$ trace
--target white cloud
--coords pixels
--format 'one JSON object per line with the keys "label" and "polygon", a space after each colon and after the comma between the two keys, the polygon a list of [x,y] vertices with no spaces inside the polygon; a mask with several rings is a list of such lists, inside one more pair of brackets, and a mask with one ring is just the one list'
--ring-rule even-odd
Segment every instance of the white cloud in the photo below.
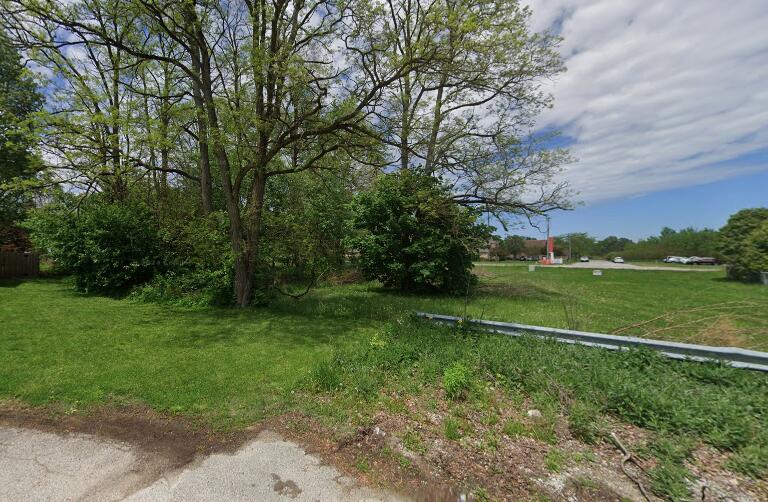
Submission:
{"label": "white cloud", "polygon": [[534,13],[531,26],[537,31],[555,26],[564,39],[560,49],[569,70],[550,85],[556,104],[542,116],[541,126],[554,125],[576,141],[570,149],[579,162],[569,167],[566,174],[583,201],[589,203],[722,179],[768,168],[767,155],[751,164],[737,158],[768,148],[768,1],[764,0],[695,0],[528,0]]}

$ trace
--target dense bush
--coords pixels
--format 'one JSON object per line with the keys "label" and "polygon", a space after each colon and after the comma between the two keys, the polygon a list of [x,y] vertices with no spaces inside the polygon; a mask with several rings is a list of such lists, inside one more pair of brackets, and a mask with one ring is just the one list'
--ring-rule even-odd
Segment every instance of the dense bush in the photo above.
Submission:
{"label": "dense bush", "polygon": [[488,232],[487,227],[475,224],[479,213],[459,206],[451,199],[449,189],[433,177],[415,172],[406,171],[381,176],[370,191],[360,194],[353,203],[352,227],[356,233],[349,241],[350,246],[359,252],[361,269],[366,278],[380,280],[385,286],[407,291],[437,291],[463,294],[475,279],[471,273],[472,261]]}
{"label": "dense bush", "polygon": [[165,303],[182,306],[227,306],[233,304],[232,281],[232,275],[229,269],[221,268],[212,270],[195,270],[182,273],[173,271],[158,275],[150,282],[135,288],[131,294],[131,298],[142,302]]}
{"label": "dense bush", "polygon": [[285,286],[286,284],[303,285],[311,284],[340,270],[344,263],[344,248],[343,241],[348,231],[350,192],[347,188],[347,178],[341,173],[299,173],[291,177],[270,179],[267,185],[266,198],[270,209],[264,216],[262,233],[263,241],[259,258],[260,268],[257,284],[261,289],[268,289],[275,285]]}
{"label": "dense bush", "polygon": [[161,243],[158,228],[147,208],[137,203],[108,204],[94,199],[76,209],[64,203],[47,206],[32,213],[25,226],[30,230],[32,239],[36,246],[53,259],[61,271],[73,274],[77,288],[81,291],[115,293],[148,281],[162,266]]}
{"label": "dense bush", "polygon": [[719,249],[724,259],[728,264],[727,273],[729,278],[744,281],[757,281],[761,271],[768,271],[768,238],[766,228],[768,221],[768,208],[753,208],[742,210],[732,215],[725,226],[720,231]]}

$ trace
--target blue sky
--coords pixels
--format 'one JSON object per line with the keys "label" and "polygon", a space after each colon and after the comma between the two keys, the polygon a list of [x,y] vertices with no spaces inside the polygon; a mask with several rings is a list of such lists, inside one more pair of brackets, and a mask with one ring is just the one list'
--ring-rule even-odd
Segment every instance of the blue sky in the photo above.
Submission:
{"label": "blue sky", "polygon": [[611,234],[635,238],[656,234],[664,225],[677,229],[689,226],[719,228],[734,211],[745,207],[768,206],[768,10],[768,0],[741,0],[724,6],[719,0],[524,0],[532,10],[531,28],[536,31],[552,30],[563,38],[559,49],[568,71],[541,86],[554,97],[554,106],[543,113],[538,123],[541,130],[559,129],[576,162],[566,166],[564,176],[576,193],[574,200],[583,203],[575,211],[553,215],[553,234],[586,231],[600,238]]}
{"label": "blue sky", "polygon": [[[551,221],[553,235],[575,232],[586,232],[598,238],[604,238],[613,235],[635,239],[657,234],[664,225],[676,229],[688,227],[703,228],[719,228],[724,225],[729,215],[741,209],[751,207],[768,207],[768,171],[707,184],[655,192],[650,194],[578,207],[572,211],[560,211],[552,214]],[[510,229],[510,233],[518,233],[532,237],[543,238],[539,230],[527,226],[522,229]]]}

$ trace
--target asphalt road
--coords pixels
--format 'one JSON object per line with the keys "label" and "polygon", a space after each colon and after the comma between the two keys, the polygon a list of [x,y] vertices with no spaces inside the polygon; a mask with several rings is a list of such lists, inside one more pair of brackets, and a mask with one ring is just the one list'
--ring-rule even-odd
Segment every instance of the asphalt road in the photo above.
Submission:
{"label": "asphalt road", "polygon": [[587,262],[578,262],[566,265],[555,265],[555,267],[570,268],[605,269],[645,270],[669,271],[686,272],[707,272],[718,271],[722,267],[704,265],[683,267],[671,266],[653,266],[637,265],[629,263],[616,263],[606,260],[596,260],[598,259]]}
{"label": "asphalt road", "polygon": [[178,501],[304,501],[327,500],[350,501],[399,501],[405,499],[394,494],[361,486],[332,467],[322,464],[320,458],[308,454],[299,446],[270,431],[265,431],[235,452],[210,455],[181,468],[171,468],[162,460],[127,443],[81,434],[58,434],[11,427],[0,427],[0,501],[69,501],[73,500],[106,501],[128,500],[133,502]]}

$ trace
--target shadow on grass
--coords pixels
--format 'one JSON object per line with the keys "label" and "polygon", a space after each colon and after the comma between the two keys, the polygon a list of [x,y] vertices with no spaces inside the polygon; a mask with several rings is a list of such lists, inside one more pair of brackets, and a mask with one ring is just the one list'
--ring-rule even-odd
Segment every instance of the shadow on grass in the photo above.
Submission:
{"label": "shadow on grass", "polygon": [[563,292],[528,283],[517,283],[513,284],[505,283],[486,283],[477,286],[470,299],[491,297],[496,298],[504,298],[522,300],[552,300],[553,297],[561,297],[566,296]]}
{"label": "shadow on grass", "polygon": [[0,288],[14,288],[21,284],[23,281],[19,279],[12,279],[2,278],[4,279],[0,279]]}
{"label": "shadow on grass", "polygon": [[165,315],[154,315],[152,322],[157,330],[167,333],[158,340],[161,344],[188,347],[198,347],[217,344],[238,345],[248,345],[268,339],[270,346],[283,346],[288,350],[296,347],[326,345],[348,338],[351,333],[365,327],[365,323],[349,319],[293,313],[272,312],[266,309],[247,309],[240,311],[234,309],[213,308],[193,311],[175,310],[165,311]]}

